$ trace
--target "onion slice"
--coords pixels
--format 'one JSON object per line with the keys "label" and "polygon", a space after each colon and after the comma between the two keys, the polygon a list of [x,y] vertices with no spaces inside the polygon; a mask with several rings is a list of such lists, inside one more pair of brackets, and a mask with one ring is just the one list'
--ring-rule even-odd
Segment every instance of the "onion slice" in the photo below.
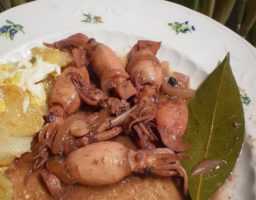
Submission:
{"label": "onion slice", "polygon": [[195,94],[195,90],[186,88],[178,87],[173,87],[168,84],[166,80],[164,80],[162,84],[162,92],[163,90],[164,94],[166,94],[170,96],[177,96],[187,100],[192,98]]}
{"label": "onion slice", "polygon": [[127,111],[123,113],[115,118],[111,119],[111,127],[118,126],[122,124],[133,110],[136,110],[134,109],[138,106],[135,106],[133,107]]}

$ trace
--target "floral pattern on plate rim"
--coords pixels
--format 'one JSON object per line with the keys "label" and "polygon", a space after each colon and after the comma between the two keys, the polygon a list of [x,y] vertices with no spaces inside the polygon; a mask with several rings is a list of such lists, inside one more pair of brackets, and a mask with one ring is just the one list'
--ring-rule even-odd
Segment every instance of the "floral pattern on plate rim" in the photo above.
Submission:
{"label": "floral pattern on plate rim", "polygon": [[23,26],[19,24],[15,24],[15,23],[7,19],[6,22],[6,24],[0,27],[0,37],[4,37],[8,39],[13,40],[16,34],[19,32],[25,33],[23,29],[25,28]]}
{"label": "floral pattern on plate rim", "polygon": [[195,27],[196,26],[190,25],[188,21],[182,22],[176,22],[178,21],[172,23],[168,23],[168,25],[171,29],[175,31],[176,34],[182,33],[186,33],[191,32],[196,30]]}
{"label": "floral pattern on plate rim", "polygon": [[251,101],[250,97],[248,96],[245,90],[239,87],[240,94],[241,98],[241,102],[245,105],[249,105]]}
{"label": "floral pattern on plate rim", "polygon": [[88,14],[83,14],[84,18],[82,21],[82,22],[87,23],[99,24],[103,23],[103,21],[101,16],[93,15],[90,13],[86,13]]}

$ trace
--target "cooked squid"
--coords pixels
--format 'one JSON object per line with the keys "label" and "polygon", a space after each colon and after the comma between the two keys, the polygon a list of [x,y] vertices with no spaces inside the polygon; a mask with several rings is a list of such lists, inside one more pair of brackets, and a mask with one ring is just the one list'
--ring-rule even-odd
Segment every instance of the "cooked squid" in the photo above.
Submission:
{"label": "cooked squid", "polygon": [[125,70],[125,66],[117,55],[107,46],[101,43],[98,43],[95,39],[90,39],[88,43],[88,58],[91,65],[96,74],[100,77],[101,81],[101,88],[106,94],[110,94],[111,91],[114,91],[119,97],[123,99],[127,99],[135,95],[136,95],[136,90],[132,84],[129,80],[129,75]]}
{"label": "cooked squid", "polygon": [[[179,160],[187,157],[180,154],[176,154],[168,148],[161,148],[153,150],[143,150],[135,151],[127,148],[121,144],[116,142],[107,141],[105,142],[100,142],[88,145],[72,152],[64,159],[57,158],[54,160],[49,160],[48,165],[48,172],[44,170],[42,175],[47,187],[52,194],[53,195],[58,197],[62,191],[62,183],[69,184],[79,183],[80,184],[96,186],[101,185],[106,185],[115,183],[121,180],[125,177],[134,173],[147,174],[159,176],[180,176],[184,178],[184,191],[187,191],[187,177],[186,172],[179,164]],[[57,165],[60,167],[57,171],[55,167]]]}
{"label": "cooked squid", "polygon": [[162,82],[162,72],[161,65],[159,61],[156,56],[156,54],[161,44],[160,42],[149,41],[145,40],[139,40],[132,48],[128,55],[128,61],[127,70],[130,76],[133,83],[136,87],[139,92],[138,96],[138,100],[137,107],[131,114],[131,121],[129,125],[130,131],[134,130],[138,137],[137,144],[142,148],[155,148],[155,144],[158,143],[158,138],[154,132],[153,129],[155,125],[152,123],[155,118],[157,107],[157,100]]}
{"label": "cooked squid", "polygon": [[[83,77],[84,81],[89,82],[89,76],[86,68],[67,67],[61,74],[61,75],[57,77],[50,90],[48,98],[48,109],[49,114],[45,118],[45,123],[42,129],[39,133],[37,137],[37,141],[33,148],[33,152],[34,154],[33,158],[35,161],[34,169],[40,168],[46,161],[49,154],[48,149],[51,148],[53,140],[59,128],[67,116],[77,111],[81,104],[81,100],[70,78],[67,74],[71,72],[75,72],[81,74],[81,77]],[[63,88],[63,84],[65,85]]]}
{"label": "cooked squid", "polygon": [[166,147],[167,147],[177,152],[179,152],[183,151],[189,147],[189,143],[183,140],[182,137],[186,129],[188,121],[188,110],[186,104],[183,99],[182,99],[178,97],[173,97],[163,96],[159,98],[158,103],[156,117],[156,125],[161,137],[162,141]]}
{"label": "cooked squid", "polygon": [[131,109],[119,116],[115,117],[110,117],[106,110],[103,110],[99,112],[78,112],[74,114],[69,116],[64,122],[57,132],[53,140],[51,150],[53,154],[58,155],[62,155],[63,153],[67,154],[76,149],[83,146],[93,143],[101,141],[108,140],[120,134],[123,130],[121,126],[120,126],[123,122],[127,116],[134,109]]}
{"label": "cooked squid", "polygon": [[[187,192],[187,174],[181,165],[179,161],[190,157],[181,153],[190,145],[182,139],[188,122],[188,111],[185,99],[189,99],[186,96],[171,92],[165,76],[169,73],[165,65],[165,70],[156,55],[162,43],[145,40],[141,40],[136,43],[128,54],[128,63],[126,67],[110,47],[91,39],[85,35],[79,33],[46,46],[64,51],[69,51],[73,57],[73,66],[67,66],[52,84],[48,97],[48,114],[44,117],[45,123],[33,143],[32,152],[21,157],[21,161],[30,163],[26,169],[32,172],[27,174],[39,187],[39,179],[42,180],[47,190],[40,186],[40,190],[50,193],[54,199],[63,199],[66,192],[78,186],[98,186],[114,184],[133,174],[141,174],[149,176],[175,177],[182,186],[184,196]],[[178,84],[172,88],[188,90],[188,78],[184,75],[173,72],[173,83]],[[126,146],[116,141],[116,136],[125,135],[132,138],[130,145]],[[91,76],[98,76],[99,82],[95,81]]]}
{"label": "cooked squid", "polygon": [[77,66],[80,67],[84,67],[88,65],[88,61],[86,58],[86,50],[88,38],[87,36],[81,33],[79,33],[72,35],[65,39],[59,41],[52,44],[45,43],[45,45],[52,48],[56,48],[62,50],[67,50],[71,51]]}

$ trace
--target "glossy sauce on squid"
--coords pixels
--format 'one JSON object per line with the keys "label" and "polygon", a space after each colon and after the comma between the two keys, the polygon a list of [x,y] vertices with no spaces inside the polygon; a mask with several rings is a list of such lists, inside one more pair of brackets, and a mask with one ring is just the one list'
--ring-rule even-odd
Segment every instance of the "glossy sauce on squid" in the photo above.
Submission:
{"label": "glossy sauce on squid", "polygon": [[[175,184],[172,179],[166,178],[157,178],[145,177],[131,176],[126,178],[120,182],[110,185],[106,186],[97,186],[97,187],[78,185],[74,185],[70,187],[66,190],[66,194],[63,199],[66,200],[80,199],[83,200],[102,200],[125,199],[129,200],[150,199],[170,199],[181,200],[182,198]],[[25,154],[19,160],[15,161],[14,165],[7,171],[7,175],[10,179],[14,185],[13,192],[13,199],[23,199],[32,200],[36,199],[41,200],[49,200],[54,199],[48,192],[40,178],[39,171],[34,173],[29,176],[28,175],[33,164],[32,162],[28,162],[29,155]],[[132,149],[136,149],[132,141],[128,137],[122,136],[118,136],[115,140],[123,144]],[[24,183],[24,177],[26,178]]]}
{"label": "glossy sauce on squid", "polygon": [[[46,44],[48,47],[66,51],[73,55],[74,61],[73,66],[67,66],[52,84],[48,97],[48,114],[44,117],[45,123],[34,139],[31,152],[23,155],[13,163],[6,173],[7,177],[13,182],[13,199],[108,199],[183,199],[187,195],[188,179],[186,172],[179,161],[190,157],[182,153],[189,145],[181,138],[185,132],[188,120],[188,112],[186,100],[193,96],[193,91],[189,89],[189,78],[183,74],[169,73],[157,57],[157,52],[161,46],[161,42],[145,40],[140,40],[135,44],[127,55],[128,60],[126,66],[110,47],[82,34],[78,33],[52,44]],[[89,71],[97,77],[100,83],[91,81]],[[170,83],[167,76],[173,76]]]}

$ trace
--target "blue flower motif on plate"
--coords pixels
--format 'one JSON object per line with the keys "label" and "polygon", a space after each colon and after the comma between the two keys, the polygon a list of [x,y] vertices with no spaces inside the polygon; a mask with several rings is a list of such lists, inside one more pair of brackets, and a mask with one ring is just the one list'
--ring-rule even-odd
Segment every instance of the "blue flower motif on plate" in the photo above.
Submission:
{"label": "blue flower motif on plate", "polygon": [[181,23],[180,22],[168,23],[168,26],[173,30],[174,30],[176,34],[182,33],[186,33],[191,32],[196,30],[195,27],[196,26],[190,25],[188,21],[186,21]]}
{"label": "blue flower motif on plate", "polygon": [[19,32],[25,33],[23,29],[25,28],[22,25],[13,23],[12,21],[8,20],[6,20],[6,24],[0,27],[0,37],[5,37],[9,39],[13,40],[16,34]]}

